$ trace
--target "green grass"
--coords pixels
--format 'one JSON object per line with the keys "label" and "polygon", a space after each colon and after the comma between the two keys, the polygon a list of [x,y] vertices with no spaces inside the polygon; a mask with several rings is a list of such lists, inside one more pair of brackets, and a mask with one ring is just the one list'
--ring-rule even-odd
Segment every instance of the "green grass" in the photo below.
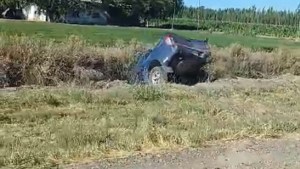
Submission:
{"label": "green grass", "polygon": [[87,88],[78,88],[66,87],[56,88],[26,89],[11,93],[0,93],[0,167],[23,168],[47,168],[64,164],[100,159],[107,157],[118,157],[138,152],[167,149],[174,149],[188,147],[199,147],[207,141],[230,139],[239,139],[247,137],[276,137],[282,134],[299,132],[300,126],[300,116],[299,111],[300,107],[299,82],[281,87],[270,87],[266,88],[257,86],[251,89],[238,87],[232,90],[224,88],[220,90],[214,89],[209,90],[198,88],[191,91],[181,87],[167,86],[161,88],[124,86],[105,90],[91,90]]}
{"label": "green grass", "polygon": [[[104,45],[108,45],[113,44],[116,40],[121,39],[128,41],[134,38],[142,42],[152,44],[158,41],[158,37],[159,38],[165,33],[170,31],[170,30],[127,27],[99,26],[84,26],[72,25],[48,23],[41,23],[18,21],[8,21],[2,20],[0,23],[0,31],[5,34],[12,35],[16,34],[21,35],[21,34],[38,36],[42,38],[51,38],[60,41],[71,35],[76,35],[81,37],[92,43],[99,43]],[[204,32],[192,31],[183,31],[175,30],[174,32],[187,37],[192,38],[201,38],[199,39],[209,38],[211,44],[221,47],[228,46],[233,43],[238,43],[242,45],[247,47],[260,48],[262,47],[267,48],[281,47],[294,48],[299,48],[300,43],[297,43],[291,40],[287,40],[274,38],[267,38],[249,37],[237,35],[212,34]]]}

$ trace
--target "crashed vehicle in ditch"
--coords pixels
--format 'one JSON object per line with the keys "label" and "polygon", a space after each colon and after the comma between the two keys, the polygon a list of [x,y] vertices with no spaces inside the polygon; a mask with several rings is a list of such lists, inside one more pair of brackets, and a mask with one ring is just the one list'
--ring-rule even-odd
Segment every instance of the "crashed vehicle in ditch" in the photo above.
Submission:
{"label": "crashed vehicle in ditch", "polygon": [[211,76],[205,68],[211,61],[211,53],[210,48],[208,43],[208,39],[202,40],[188,39],[173,33],[167,33],[161,38],[154,48],[150,49],[145,52],[141,53],[137,56],[137,61],[134,67],[133,72],[132,82],[137,83],[157,85],[162,84],[168,82],[172,82],[184,84],[189,85],[193,85],[200,82],[207,82],[211,80]]}

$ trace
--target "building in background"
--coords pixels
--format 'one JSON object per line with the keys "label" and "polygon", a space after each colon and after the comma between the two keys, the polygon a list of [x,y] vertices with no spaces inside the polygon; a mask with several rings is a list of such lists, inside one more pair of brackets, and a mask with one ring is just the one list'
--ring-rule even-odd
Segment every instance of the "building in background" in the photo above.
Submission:
{"label": "building in background", "polygon": [[8,8],[4,10],[1,14],[1,18],[8,19],[16,19],[20,20],[25,19],[25,17],[22,11],[22,9]]}
{"label": "building in background", "polygon": [[87,25],[85,24],[106,25],[108,22],[108,16],[106,12],[99,9],[89,9],[85,10],[75,11],[70,11],[66,14],[65,18],[65,22],[67,23],[74,24],[82,24]]}
{"label": "building in background", "polygon": [[[80,9],[67,11],[65,14],[61,14],[60,19],[54,22],[61,22],[73,24],[96,25],[104,25],[108,24],[108,20],[110,17],[108,13],[102,9],[101,8],[102,1],[100,0],[80,0],[84,3],[86,7]],[[32,21],[50,22],[50,18],[47,15],[47,11],[45,10],[40,9],[38,5],[34,3],[30,3],[22,8],[23,9],[12,9],[8,8],[2,13],[2,17],[6,19],[18,19]]]}
{"label": "building in background", "polygon": [[31,21],[44,21],[42,22],[50,21],[48,17],[47,19],[47,14],[45,10],[43,10],[39,9],[39,8],[36,4],[32,3],[26,6],[22,9],[23,15],[24,15],[26,20]]}
{"label": "building in background", "polygon": [[39,9],[39,8],[36,4],[32,3],[29,4],[25,6],[21,9],[15,8],[8,8],[2,12],[2,17],[6,19],[15,19],[33,21],[49,21],[49,19],[47,19],[46,11]]}
{"label": "building in background", "polygon": [[91,25],[89,24],[102,25],[106,25],[108,22],[109,17],[108,13],[100,8],[102,1],[100,0],[80,0],[86,3],[85,4],[87,7],[85,9],[75,10],[71,10],[67,12],[64,19],[66,23],[75,24],[85,24]]}

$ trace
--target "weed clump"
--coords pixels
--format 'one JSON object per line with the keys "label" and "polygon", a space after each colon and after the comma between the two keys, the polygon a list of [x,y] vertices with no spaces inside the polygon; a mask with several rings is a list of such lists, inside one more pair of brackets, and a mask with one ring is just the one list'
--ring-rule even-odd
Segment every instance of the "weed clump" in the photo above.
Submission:
{"label": "weed clump", "polygon": [[165,98],[166,95],[161,88],[158,88],[154,86],[149,86],[145,85],[147,86],[136,86],[133,90],[133,95],[136,100],[145,101],[155,101],[159,100],[163,98]]}

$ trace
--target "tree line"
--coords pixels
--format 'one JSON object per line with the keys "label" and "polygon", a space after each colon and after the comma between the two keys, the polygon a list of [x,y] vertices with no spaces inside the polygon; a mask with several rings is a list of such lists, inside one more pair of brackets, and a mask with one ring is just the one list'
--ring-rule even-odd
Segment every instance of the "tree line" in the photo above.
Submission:
{"label": "tree line", "polygon": [[296,11],[289,11],[285,10],[281,11],[274,10],[274,8],[272,7],[265,9],[266,8],[261,9],[257,9],[257,7],[253,6],[249,8],[239,9],[232,8],[222,9],[216,10],[202,7],[198,8],[192,7],[184,7],[179,13],[177,17],[180,18],[190,18],[197,19],[199,14],[201,20],[212,21],[218,21],[246,23],[270,24],[273,25],[283,25],[298,26],[300,19],[300,4]]}
{"label": "tree line", "polygon": [[[174,13],[177,18],[193,19],[196,20],[199,16],[202,21],[213,21],[251,23],[297,26],[300,20],[300,4],[296,11],[277,11],[272,8],[258,10],[255,6],[247,9],[234,9],[236,8],[221,9],[217,10],[203,7],[198,8],[196,7],[189,7],[185,6],[183,0],[89,0],[92,2],[88,3],[82,0],[0,0],[0,8],[4,9],[7,8],[20,8],[30,3],[36,3],[42,10],[46,10],[51,20],[53,21],[57,20],[60,16],[65,14],[67,10],[72,10],[88,8],[92,5],[108,12],[112,16],[110,17],[120,21],[126,19],[138,20],[161,19],[163,20],[172,17]],[[102,3],[91,3],[94,1],[95,2],[99,1]]]}
{"label": "tree line", "polygon": [[[74,11],[94,7],[102,9],[108,13],[113,23],[117,23],[131,25],[136,25],[145,22],[150,19],[155,18],[165,19],[173,15],[174,10],[176,15],[183,9],[184,5],[183,0],[89,0],[91,1],[83,0],[20,0],[0,0],[0,9],[11,8],[22,8],[30,3],[34,3],[38,5],[41,10],[47,11],[47,16],[54,22],[59,20],[67,11],[72,10]],[[96,3],[97,1],[102,3]]]}

